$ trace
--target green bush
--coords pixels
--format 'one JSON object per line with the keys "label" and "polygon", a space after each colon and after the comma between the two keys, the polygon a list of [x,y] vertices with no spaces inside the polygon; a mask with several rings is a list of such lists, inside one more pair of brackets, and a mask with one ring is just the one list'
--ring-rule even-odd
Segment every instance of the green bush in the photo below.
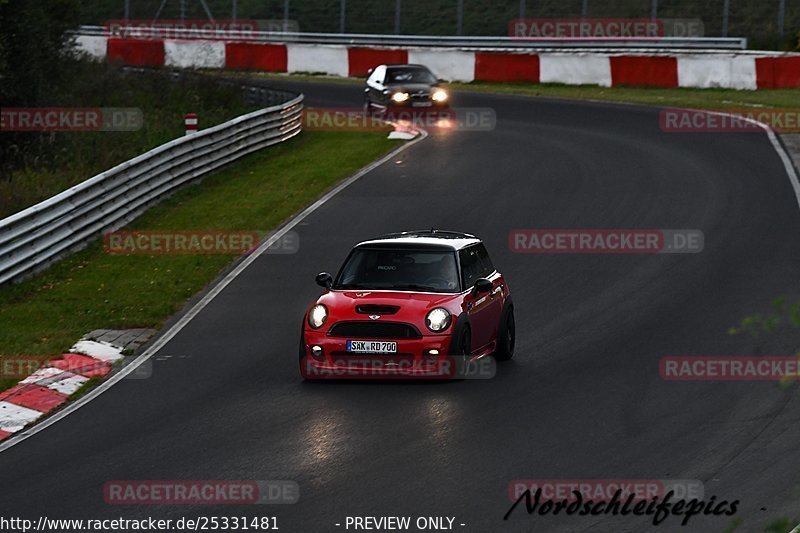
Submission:
{"label": "green bush", "polygon": [[168,72],[155,70],[143,72],[125,70],[118,65],[64,58],[63,62],[69,65],[71,76],[49,86],[33,105],[44,107],[88,107],[95,108],[116,107],[139,108],[145,121],[142,129],[135,131],[44,132],[4,132],[0,137],[2,179],[0,179],[0,219],[40,201],[133,157],[184,134],[183,115],[189,112],[198,113],[201,128],[221,123],[253,109],[244,102],[243,94],[235,87],[220,86],[197,78],[174,79]]}

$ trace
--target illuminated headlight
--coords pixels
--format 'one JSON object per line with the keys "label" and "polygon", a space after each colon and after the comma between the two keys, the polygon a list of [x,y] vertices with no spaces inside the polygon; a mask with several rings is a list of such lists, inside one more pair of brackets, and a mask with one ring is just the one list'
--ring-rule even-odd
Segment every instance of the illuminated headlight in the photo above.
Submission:
{"label": "illuminated headlight", "polygon": [[318,304],[313,307],[309,313],[308,318],[308,322],[311,327],[316,329],[324,325],[327,319],[328,315],[328,311],[326,307],[322,304]]}
{"label": "illuminated headlight", "polygon": [[448,95],[446,91],[442,89],[435,89],[431,97],[434,102],[440,102],[440,103],[445,101],[448,99]]}
{"label": "illuminated headlight", "polygon": [[445,330],[450,325],[451,319],[451,314],[446,308],[437,307],[429,312],[426,317],[426,325],[428,329],[434,332],[439,332]]}
{"label": "illuminated headlight", "polygon": [[391,98],[394,102],[399,103],[405,102],[409,98],[409,94],[404,92],[395,92],[391,97]]}

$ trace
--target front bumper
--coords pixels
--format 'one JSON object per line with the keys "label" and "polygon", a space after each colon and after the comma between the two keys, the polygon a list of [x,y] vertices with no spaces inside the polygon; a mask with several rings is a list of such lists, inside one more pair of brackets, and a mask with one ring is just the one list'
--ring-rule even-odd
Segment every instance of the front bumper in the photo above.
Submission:
{"label": "front bumper", "polygon": [[[417,339],[374,339],[374,340],[397,342],[397,353],[385,354],[368,354],[347,352],[347,338],[329,336],[325,333],[305,329],[303,336],[300,365],[301,374],[306,378],[362,379],[409,378],[424,378],[445,379],[453,377],[458,373],[458,362],[448,355],[452,338],[451,334],[441,335],[426,335]],[[319,356],[312,355],[311,346],[319,346],[323,353]]]}

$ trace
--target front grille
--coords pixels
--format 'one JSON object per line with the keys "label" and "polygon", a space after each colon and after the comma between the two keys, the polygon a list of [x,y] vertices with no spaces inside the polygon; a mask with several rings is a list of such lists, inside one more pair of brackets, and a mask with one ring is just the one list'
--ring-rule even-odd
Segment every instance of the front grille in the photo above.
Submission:
{"label": "front grille", "polygon": [[412,100],[415,101],[426,101],[430,100],[431,94],[430,92],[424,91],[417,91],[419,92],[415,92],[410,95]]}
{"label": "front grille", "polygon": [[401,307],[394,305],[366,304],[356,305],[356,312],[360,314],[366,314],[368,315],[373,314],[384,315],[395,314]]}
{"label": "front grille", "polygon": [[330,336],[338,337],[374,339],[418,339],[423,337],[414,325],[401,323],[381,322],[369,322],[347,321],[337,323],[332,326],[329,332]]}

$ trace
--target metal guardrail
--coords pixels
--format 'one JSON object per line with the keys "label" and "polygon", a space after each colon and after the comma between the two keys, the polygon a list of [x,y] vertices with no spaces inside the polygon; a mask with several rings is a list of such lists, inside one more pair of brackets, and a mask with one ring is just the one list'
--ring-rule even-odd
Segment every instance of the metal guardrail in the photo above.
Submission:
{"label": "metal guardrail", "polygon": [[[303,96],[294,95],[292,99],[284,103],[249,113],[222,124],[168,142],[70,188],[55,196],[0,221],[0,284],[19,279],[44,268],[64,256],[84,246],[103,232],[118,229],[137,216],[158,200],[174,192],[177,188],[251,152],[289,139],[301,131]],[[250,99],[263,99],[270,89],[247,88]]]}
{"label": "metal guardrail", "polygon": [[[743,50],[747,48],[747,38],[697,37],[672,37],[588,38],[540,38],[488,37],[397,35],[363,34],[275,32],[228,30],[214,30],[212,38],[203,30],[169,28],[168,30],[155,26],[152,31],[139,26],[123,36],[135,38],[157,36],[151,32],[161,31],[161,38],[227,40],[261,42],[283,42],[317,44],[447,47],[454,47],[470,49],[624,49],[706,49]],[[101,26],[81,26],[75,34],[87,36],[110,36],[108,28]]]}

